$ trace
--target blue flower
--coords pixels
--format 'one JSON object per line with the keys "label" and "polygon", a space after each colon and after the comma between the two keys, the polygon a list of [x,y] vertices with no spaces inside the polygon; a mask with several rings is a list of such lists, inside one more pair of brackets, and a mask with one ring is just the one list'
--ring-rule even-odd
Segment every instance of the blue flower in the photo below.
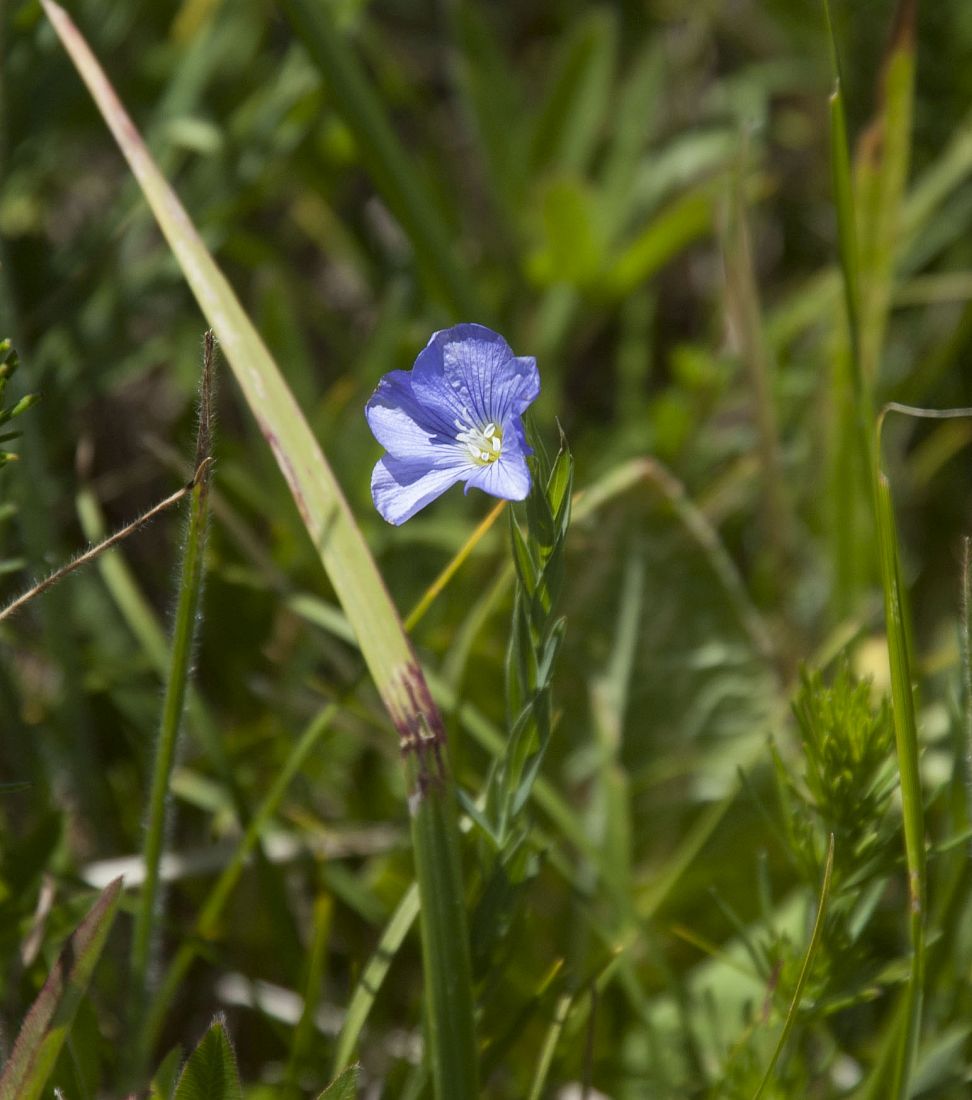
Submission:
{"label": "blue flower", "polygon": [[523,500],[530,490],[530,475],[526,459],[529,453],[520,416],[539,394],[539,376],[534,357],[516,357],[503,337],[480,324],[465,323],[434,333],[410,371],[391,371],[383,377],[365,407],[370,430],[387,451],[374,468],[371,485],[376,509],[390,523],[400,525],[458,481],[504,499]]}

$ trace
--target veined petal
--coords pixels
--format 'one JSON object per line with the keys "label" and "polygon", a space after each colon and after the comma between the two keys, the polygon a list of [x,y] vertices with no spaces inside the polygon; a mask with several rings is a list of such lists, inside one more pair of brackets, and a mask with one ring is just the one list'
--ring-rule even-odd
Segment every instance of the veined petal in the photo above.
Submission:
{"label": "veined petal", "polygon": [[539,372],[534,356],[514,357],[504,370],[507,380],[505,384],[510,395],[510,403],[507,412],[520,416],[539,395],[541,389]]}
{"label": "veined petal", "polygon": [[382,456],[374,468],[371,481],[372,495],[376,508],[385,520],[395,525],[403,523],[457,482],[468,476],[476,468],[455,451],[453,465],[431,468],[426,462],[402,460],[389,455]]}
{"label": "veined petal", "polygon": [[528,496],[530,487],[530,473],[524,454],[514,451],[504,453],[496,462],[474,468],[475,472],[468,478],[465,490],[468,493],[470,487],[478,488],[494,496],[509,500],[523,500]]}
{"label": "veined petal", "polygon": [[455,429],[446,436],[441,430],[452,428],[417,401],[412,392],[410,371],[391,371],[383,377],[366,404],[365,413],[368,424],[376,439],[390,453],[401,459],[424,458],[433,462],[437,447],[444,443],[455,444]]}
{"label": "veined petal", "polygon": [[502,337],[484,326],[476,324],[461,324],[434,334],[428,345],[419,355],[412,373],[412,385],[415,396],[424,406],[438,408],[450,422],[481,426],[502,420],[506,403],[503,390],[494,393],[494,389],[506,376],[506,365],[517,363],[512,350]]}
{"label": "veined petal", "polygon": [[514,357],[503,364],[494,377],[491,384],[492,407],[490,411],[490,420],[503,424],[514,417],[519,424],[519,418],[540,393],[540,380],[535,358],[531,357]]}

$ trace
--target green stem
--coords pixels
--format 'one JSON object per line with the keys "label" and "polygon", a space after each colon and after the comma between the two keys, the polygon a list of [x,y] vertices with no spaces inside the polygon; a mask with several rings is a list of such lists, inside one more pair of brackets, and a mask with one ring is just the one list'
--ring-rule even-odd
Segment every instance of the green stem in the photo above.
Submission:
{"label": "green stem", "polygon": [[473,1024],[474,1008],[468,936],[455,933],[466,924],[458,841],[459,836],[453,784],[447,777],[445,760],[438,760],[432,772],[428,754],[419,749],[410,754],[409,776],[416,792],[426,791],[415,809],[416,794],[411,795],[412,831],[417,881],[421,900],[421,935],[425,988],[426,1022],[435,1095],[442,1100],[464,1100],[478,1097],[478,1058]]}
{"label": "green stem", "polygon": [[156,912],[159,901],[159,873],[166,832],[168,789],[183,717],[204,574],[204,556],[208,509],[208,472],[204,471],[192,488],[188,529],[183,558],[179,594],[172,642],[170,663],[152,778],[144,850],[145,877],[135,921],[131,955],[132,981],[136,1020],[142,1017],[148,993],[147,982],[153,946]]}

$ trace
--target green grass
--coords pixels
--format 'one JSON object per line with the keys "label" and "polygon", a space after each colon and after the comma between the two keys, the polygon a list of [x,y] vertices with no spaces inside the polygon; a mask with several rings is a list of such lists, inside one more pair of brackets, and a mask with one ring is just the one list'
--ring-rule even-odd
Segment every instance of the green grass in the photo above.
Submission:
{"label": "green grass", "polygon": [[[141,148],[101,86],[95,107],[39,4],[0,3],[0,307],[1,369],[0,464],[0,607],[116,531],[126,534],[0,624],[0,1089],[59,1089],[70,1100],[148,1091],[159,1097],[426,1097],[799,1098],[965,1097],[972,1075],[969,715],[968,420],[880,413],[972,407],[972,134],[966,5],[852,4],[760,4],[490,4],[453,0],[439,13],[395,3],[250,5],[144,0],[112,8],[79,0],[70,11],[147,146]],[[540,364],[543,390],[534,415],[538,496],[514,509],[456,489],[400,529],[384,525],[370,504],[369,475],[378,453],[361,411],[382,372],[409,367],[431,332],[463,319],[489,323]],[[413,649],[446,731],[452,787],[413,822],[394,722]],[[201,333],[212,324],[226,358],[214,411],[205,553],[193,559],[193,447]],[[94,898],[124,869],[124,892]],[[126,528],[163,500],[150,524]]]}

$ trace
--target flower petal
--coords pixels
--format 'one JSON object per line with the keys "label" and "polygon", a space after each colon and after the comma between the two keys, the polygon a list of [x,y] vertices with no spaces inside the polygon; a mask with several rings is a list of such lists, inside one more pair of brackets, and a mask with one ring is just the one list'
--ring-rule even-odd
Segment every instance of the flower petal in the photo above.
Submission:
{"label": "flower petal", "polygon": [[461,324],[434,334],[428,345],[418,357],[412,373],[413,394],[425,407],[439,409],[447,423],[483,427],[489,423],[502,423],[511,411],[522,412],[539,392],[539,377],[534,360],[528,357],[516,358],[504,338],[484,326],[476,324]]}
{"label": "flower petal", "polygon": [[403,523],[457,482],[469,476],[475,468],[457,454],[452,466],[432,468],[426,462],[402,460],[389,455],[383,456],[374,467],[371,483],[372,494],[376,509],[386,521],[395,525]]}
{"label": "flower petal", "polygon": [[523,500],[529,495],[531,476],[525,457],[522,453],[504,451],[500,458],[494,463],[477,467],[472,475],[468,477],[465,491],[468,493],[470,487],[478,488],[494,496],[509,500]]}
{"label": "flower petal", "polygon": [[[435,333],[417,358],[412,372],[392,371],[382,379],[366,405],[366,416],[372,432],[387,452],[373,470],[372,493],[378,511],[391,523],[401,524],[457,481],[465,481],[495,496],[521,501],[529,493],[530,473],[525,457],[530,454],[520,417],[540,391],[540,380],[533,357],[516,357],[502,336],[479,324],[461,324]],[[492,440],[498,457],[475,450],[480,439],[488,452],[487,440]]]}
{"label": "flower petal", "polygon": [[437,450],[444,443],[455,446],[455,432],[453,428],[447,437],[440,429],[449,427],[416,400],[412,392],[410,371],[391,371],[383,377],[366,404],[365,413],[368,424],[376,439],[388,452],[401,459],[414,459],[423,458],[430,462],[439,462]]}

